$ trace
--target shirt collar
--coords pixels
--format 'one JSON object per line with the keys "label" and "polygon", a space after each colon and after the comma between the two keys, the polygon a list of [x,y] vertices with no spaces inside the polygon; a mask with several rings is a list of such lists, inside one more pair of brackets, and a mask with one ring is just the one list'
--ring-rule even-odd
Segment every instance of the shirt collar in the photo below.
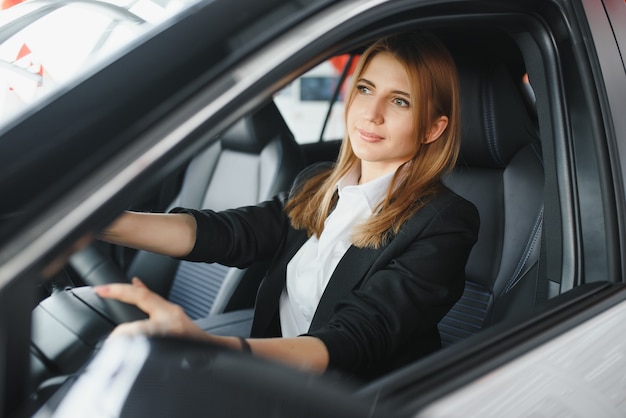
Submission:
{"label": "shirt collar", "polygon": [[371,210],[378,206],[384,198],[391,183],[391,181],[395,172],[391,172],[375,179],[367,183],[359,185],[358,183],[361,173],[360,166],[355,166],[338,181],[337,186],[340,197],[343,191],[347,192],[353,188],[359,191],[364,195]]}

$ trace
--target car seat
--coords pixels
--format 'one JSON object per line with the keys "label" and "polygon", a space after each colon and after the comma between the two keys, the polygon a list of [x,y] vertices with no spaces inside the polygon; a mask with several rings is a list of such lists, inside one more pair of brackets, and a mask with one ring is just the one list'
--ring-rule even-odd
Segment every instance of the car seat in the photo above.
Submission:
{"label": "car seat", "polygon": [[[193,159],[186,170],[180,192],[170,207],[182,206],[188,208],[220,210],[254,204],[270,198],[278,192],[289,189],[294,178],[304,166],[304,160],[298,145],[273,102],[269,102],[256,112],[242,119],[222,134],[218,140]],[[257,284],[263,276],[262,272],[251,268],[242,270],[217,264],[187,262],[147,252],[139,251],[127,269],[127,277],[139,276],[152,289],[181,306],[192,319],[202,318],[208,315],[223,312],[246,274],[254,275]],[[244,301],[234,308],[252,308],[256,292],[255,283],[252,283],[243,296]]]}
{"label": "car seat", "polygon": [[535,295],[533,289],[521,288],[522,279],[538,260],[543,217],[543,167],[535,119],[522,91],[522,70],[515,73],[501,59],[474,56],[457,57],[461,94],[462,141],[460,157],[456,168],[445,180],[446,184],[457,193],[475,204],[479,211],[481,223],[477,242],[472,250],[466,268],[466,286],[462,297],[438,325],[443,347],[465,338],[506,317],[513,298],[516,305],[532,307]]}

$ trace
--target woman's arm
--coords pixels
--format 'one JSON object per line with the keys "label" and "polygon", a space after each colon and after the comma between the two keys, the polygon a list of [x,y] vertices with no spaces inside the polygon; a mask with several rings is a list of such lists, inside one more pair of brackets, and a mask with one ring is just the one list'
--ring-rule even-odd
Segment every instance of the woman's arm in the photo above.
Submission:
{"label": "woman's arm", "polygon": [[317,338],[309,336],[302,336],[293,338],[277,338],[248,340],[254,353],[269,358],[273,358],[303,369],[312,371],[321,372],[325,371],[329,363],[329,357],[327,349],[323,342]]}
{"label": "woman's arm", "polygon": [[[120,324],[111,335],[133,335],[172,336],[198,339],[240,350],[244,349],[240,337],[217,336],[207,333],[197,326],[184,312],[180,306],[171,303],[149,290],[139,279],[135,278],[131,284],[116,284],[101,286],[94,288],[97,294],[101,297],[115,299],[127,303],[135,305],[148,314],[149,319]],[[246,340],[253,354],[270,359],[280,361],[305,370],[322,372],[327,368],[329,360],[327,348],[318,338],[307,336],[302,337],[288,338],[252,339]]]}
{"label": "woman's arm", "polygon": [[153,252],[174,257],[183,257],[189,254],[194,246],[196,238],[196,222],[193,216],[181,213],[175,214],[165,214],[130,212],[125,212],[101,233],[100,239],[115,244]]}

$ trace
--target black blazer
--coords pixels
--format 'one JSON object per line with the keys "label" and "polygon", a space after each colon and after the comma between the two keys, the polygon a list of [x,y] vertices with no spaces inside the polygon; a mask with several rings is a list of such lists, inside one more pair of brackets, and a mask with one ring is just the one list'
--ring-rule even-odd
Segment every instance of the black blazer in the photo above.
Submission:
{"label": "black blazer", "polygon": [[[415,360],[439,348],[440,344],[437,324],[460,297],[464,288],[464,269],[470,251],[477,237],[479,223],[478,212],[473,205],[443,186],[440,194],[412,217],[388,244],[378,249],[363,249],[351,246],[336,268],[323,294],[307,334],[321,339],[328,349],[330,361],[329,369],[338,369],[360,378],[369,380]],[[186,260],[212,262],[243,268],[259,260],[271,260],[270,266],[258,292],[251,337],[269,337],[280,336],[278,308],[280,296],[285,284],[287,264],[307,239],[306,233],[292,228],[282,209],[288,195],[283,194],[258,205],[220,212],[176,209],[194,215],[197,223],[196,245]]]}

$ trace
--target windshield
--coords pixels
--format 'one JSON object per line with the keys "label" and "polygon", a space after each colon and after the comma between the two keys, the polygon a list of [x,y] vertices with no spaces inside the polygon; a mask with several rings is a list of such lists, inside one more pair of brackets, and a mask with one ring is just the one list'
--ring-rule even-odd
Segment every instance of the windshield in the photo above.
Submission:
{"label": "windshield", "polygon": [[0,11],[0,127],[95,65],[100,64],[151,28],[186,8],[197,0],[76,0],[72,1],[38,0],[29,0],[14,5],[15,0],[2,2],[4,10]]}

